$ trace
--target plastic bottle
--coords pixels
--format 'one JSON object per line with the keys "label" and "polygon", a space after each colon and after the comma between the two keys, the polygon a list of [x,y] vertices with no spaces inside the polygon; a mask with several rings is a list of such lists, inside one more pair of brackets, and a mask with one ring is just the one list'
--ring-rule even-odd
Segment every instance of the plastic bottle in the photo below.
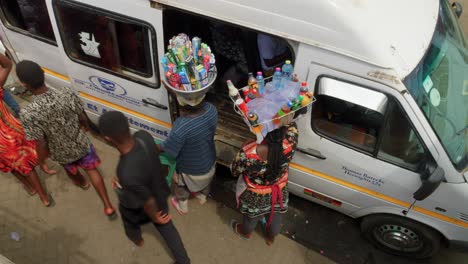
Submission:
{"label": "plastic bottle", "polygon": [[311,98],[306,94],[304,95],[302,95],[301,106],[304,107],[308,105],[311,101]]}
{"label": "plastic bottle", "polygon": [[259,94],[258,89],[254,88],[252,88],[250,93],[254,96],[254,98],[260,97]]}
{"label": "plastic bottle", "polygon": [[282,76],[281,70],[280,68],[276,68],[273,77],[273,86],[275,90],[277,90],[281,88],[281,84]]}
{"label": "plastic bottle", "polygon": [[231,80],[227,80],[227,84],[229,92],[229,95],[234,102],[241,98],[238,90],[233,84]]}
{"label": "plastic bottle", "polygon": [[307,82],[302,82],[301,84],[300,91],[300,95],[305,95],[309,90],[308,85],[307,87]]}
{"label": "plastic bottle", "polygon": [[246,104],[244,100],[241,98],[240,98],[235,101],[236,106],[246,115],[248,113],[248,109]]}
{"label": "plastic bottle", "polygon": [[256,97],[253,93],[249,93],[245,98],[245,102],[248,103],[256,98]]}
{"label": "plastic bottle", "polygon": [[282,75],[284,79],[288,80],[292,80],[293,70],[294,70],[290,60],[286,60],[282,67]]}
{"label": "plastic bottle", "polygon": [[255,89],[253,88],[257,89],[257,83],[256,79],[253,74],[254,73],[249,72],[251,73],[248,73],[248,84],[250,87],[250,89]]}
{"label": "plastic bottle", "polygon": [[279,111],[277,112],[273,118],[273,124],[277,125],[281,124],[281,117],[290,113],[291,111],[291,106],[289,105],[290,103],[283,105]]}
{"label": "plastic bottle", "polygon": [[256,80],[258,85],[258,90],[260,94],[260,95],[264,94],[264,90],[265,84],[264,78],[262,74],[262,72],[258,71],[260,72],[257,72]]}
{"label": "plastic bottle", "polygon": [[294,99],[289,103],[291,103],[291,107],[290,105],[292,111],[294,111],[300,108],[301,107],[301,103],[298,99]]}
{"label": "plastic bottle", "polygon": [[263,126],[260,124],[258,124],[258,115],[252,112],[249,112],[247,116],[248,119],[252,127],[252,132],[256,133],[254,134],[261,133]]}

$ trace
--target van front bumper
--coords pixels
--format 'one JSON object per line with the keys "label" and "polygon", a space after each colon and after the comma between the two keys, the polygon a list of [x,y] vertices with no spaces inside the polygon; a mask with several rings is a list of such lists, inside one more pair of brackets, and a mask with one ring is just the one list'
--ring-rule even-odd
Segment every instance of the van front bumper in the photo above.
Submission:
{"label": "van front bumper", "polygon": [[449,248],[457,250],[462,250],[460,251],[468,252],[468,241],[456,240],[450,240],[449,243]]}

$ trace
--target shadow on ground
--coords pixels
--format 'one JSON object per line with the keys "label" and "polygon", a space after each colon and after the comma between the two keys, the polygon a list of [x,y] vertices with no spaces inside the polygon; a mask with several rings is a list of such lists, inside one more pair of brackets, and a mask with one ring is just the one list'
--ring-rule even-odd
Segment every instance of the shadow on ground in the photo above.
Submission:
{"label": "shadow on ground", "polygon": [[[17,214],[13,211],[0,205],[0,253],[11,260],[16,264],[47,263],[68,263],[70,259],[73,259],[73,263],[80,264],[92,264],[97,262],[85,253],[79,249],[83,241],[79,236],[69,233],[62,227],[57,228],[50,225],[40,217],[25,218]],[[11,236],[12,231],[18,233],[19,237],[19,241],[15,241]]]}
{"label": "shadow on ground", "polygon": [[[290,207],[284,219],[283,223],[282,234],[294,240],[337,263],[344,264],[399,264],[430,263],[430,260],[411,260],[387,254],[377,249],[360,236],[359,221],[327,208],[295,196],[291,195],[290,202]],[[236,179],[232,178],[227,168],[219,166],[217,173],[217,177],[213,184],[212,193],[213,199],[219,202],[218,208],[225,206],[236,209],[235,192]],[[221,219],[226,222],[229,219]]]}

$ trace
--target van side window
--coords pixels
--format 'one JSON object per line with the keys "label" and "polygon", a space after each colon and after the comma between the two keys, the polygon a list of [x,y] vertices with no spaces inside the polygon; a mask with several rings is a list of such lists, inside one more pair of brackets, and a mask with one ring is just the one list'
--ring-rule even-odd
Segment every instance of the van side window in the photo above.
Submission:
{"label": "van side window", "polygon": [[404,112],[396,102],[392,102],[388,116],[387,122],[384,128],[382,137],[383,136],[378,154],[379,158],[412,170],[418,170],[419,165],[423,162],[426,155],[424,147],[416,134]]}
{"label": "van side window", "polygon": [[411,125],[409,120],[401,107],[397,104],[396,100],[381,93],[364,87],[322,76],[317,83],[316,94],[317,101],[312,106],[312,128],[320,135],[343,144],[366,152],[377,158],[414,171],[418,170],[421,164],[425,160],[426,152],[424,147]]}
{"label": "van side window", "polygon": [[120,75],[129,76],[136,75],[148,78],[152,76],[152,70],[150,40],[150,30],[147,26],[136,21],[130,21],[113,17],[95,10],[60,1],[57,1],[56,12],[65,50],[69,57],[73,60],[93,66],[106,69]]}
{"label": "van side window", "polygon": [[[379,135],[384,119],[384,105],[379,108],[373,106],[376,104],[367,105],[362,97],[372,96],[372,94],[366,94],[366,88],[328,78],[321,78],[319,82],[318,92],[316,94],[317,101],[313,104],[312,119],[312,127],[320,134],[343,143],[370,153],[374,152]],[[372,93],[376,93],[376,100],[380,100],[385,104],[387,99],[385,95],[368,90]]]}
{"label": "van side window", "polygon": [[46,41],[55,43],[55,38],[46,5],[45,0],[0,0],[0,6],[7,23],[3,23],[14,30],[46,40]]}

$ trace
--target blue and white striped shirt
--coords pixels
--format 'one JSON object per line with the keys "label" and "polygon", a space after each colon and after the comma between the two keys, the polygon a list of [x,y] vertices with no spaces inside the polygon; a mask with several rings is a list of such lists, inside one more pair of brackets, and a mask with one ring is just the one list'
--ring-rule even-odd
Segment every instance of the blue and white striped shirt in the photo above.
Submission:
{"label": "blue and white striped shirt", "polygon": [[202,115],[194,117],[181,117],[177,118],[170,133],[168,138],[162,144],[162,148],[170,155],[176,158],[177,164],[177,171],[183,173],[194,175],[201,175],[207,173],[216,161],[216,154],[214,140],[215,131],[217,126],[217,109],[211,104],[205,102],[203,106],[205,111]]}

